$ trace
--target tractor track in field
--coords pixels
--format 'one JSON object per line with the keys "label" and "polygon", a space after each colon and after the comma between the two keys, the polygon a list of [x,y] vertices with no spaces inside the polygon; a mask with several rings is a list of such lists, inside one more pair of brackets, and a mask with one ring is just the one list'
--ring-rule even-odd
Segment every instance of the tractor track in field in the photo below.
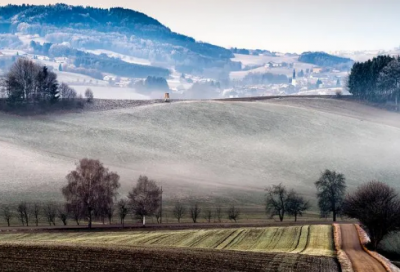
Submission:
{"label": "tractor track in field", "polygon": [[353,224],[340,224],[342,239],[342,250],[346,253],[352,264],[353,268],[355,272],[362,272],[366,271],[371,272],[386,272],[386,270],[380,262],[376,259],[367,253],[363,248],[359,239],[358,232],[356,228]]}

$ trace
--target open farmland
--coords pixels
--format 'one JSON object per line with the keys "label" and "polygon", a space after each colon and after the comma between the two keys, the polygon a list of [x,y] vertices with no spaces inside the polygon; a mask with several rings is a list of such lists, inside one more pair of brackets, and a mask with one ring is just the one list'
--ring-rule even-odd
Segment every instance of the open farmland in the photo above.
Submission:
{"label": "open farmland", "polygon": [[194,248],[227,250],[259,252],[292,253],[316,256],[327,256],[331,257],[335,256],[333,244],[332,229],[331,225],[307,225],[303,226],[259,228],[221,229],[192,230],[170,231],[160,231],[116,232],[86,232],[48,233],[28,233],[6,234],[0,235],[0,244],[19,243],[38,244],[51,244],[58,245],[63,244],[86,245],[100,245],[114,247],[122,246],[137,247],[143,247]]}
{"label": "open farmland", "polygon": [[398,158],[400,154],[400,115],[347,101],[331,99],[286,99],[270,100],[266,102],[179,102],[168,104],[157,104],[96,112],[71,113],[31,117],[20,117],[0,113],[0,185],[0,198],[5,202],[23,200],[30,201],[51,199],[59,201],[66,175],[82,157],[98,158],[110,169],[119,173],[121,177],[121,196],[126,194],[140,174],[145,174],[157,180],[163,187],[166,199],[196,197],[211,201],[219,198],[228,201],[239,201],[248,205],[262,205],[265,187],[282,182],[289,187],[293,187],[310,199],[315,196],[314,182],[326,167],[346,174],[349,190],[370,179],[380,179],[399,189],[400,162]]}
{"label": "open farmland", "polygon": [[[84,268],[99,271],[148,271],[151,267],[151,271],[288,271],[325,271],[333,272],[340,271],[333,247],[332,229],[331,225],[311,226],[258,228],[218,229],[167,231],[104,232],[37,232],[0,234],[0,271],[23,271],[29,267],[29,271],[74,271]],[[63,267],[58,267],[61,261]]]}
{"label": "open farmland", "polygon": [[337,262],[333,257],[320,257],[296,254],[277,253],[273,254],[210,250],[151,248],[135,248],[125,249],[98,247],[66,246],[32,245],[0,245],[0,270],[5,272],[32,271],[36,272],[59,271],[111,271],[214,271],[277,271],[320,272],[332,272],[341,271]]}

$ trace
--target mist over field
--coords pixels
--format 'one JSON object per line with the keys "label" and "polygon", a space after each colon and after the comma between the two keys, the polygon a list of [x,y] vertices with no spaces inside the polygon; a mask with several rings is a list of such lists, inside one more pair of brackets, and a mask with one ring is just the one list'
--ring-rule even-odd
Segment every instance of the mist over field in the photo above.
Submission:
{"label": "mist over field", "polygon": [[400,118],[397,114],[383,111],[352,102],[339,100],[297,99],[269,100],[265,102],[177,102],[169,104],[154,104],[115,110],[40,116],[27,118],[0,114],[0,141],[1,151],[0,166],[1,185],[0,197],[5,200],[14,201],[21,198],[28,200],[47,199],[59,199],[61,195],[60,189],[66,182],[65,177],[75,166],[79,159],[86,157],[99,159],[108,167],[121,175],[120,195],[125,195],[141,173],[155,179],[163,186],[166,199],[191,197],[208,198],[218,197],[261,204],[265,187],[282,182],[311,198],[315,197],[314,183],[325,168],[345,173],[350,191],[358,185],[373,179],[382,180],[397,188],[400,165],[398,158],[400,151]]}

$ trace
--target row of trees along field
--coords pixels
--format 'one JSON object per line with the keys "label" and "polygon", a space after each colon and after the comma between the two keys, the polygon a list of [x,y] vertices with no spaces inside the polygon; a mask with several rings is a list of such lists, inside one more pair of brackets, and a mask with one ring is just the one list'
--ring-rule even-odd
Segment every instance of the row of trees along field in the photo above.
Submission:
{"label": "row of trees along field", "polygon": [[[337,216],[357,219],[367,230],[371,240],[371,248],[376,249],[385,236],[395,231],[400,230],[400,199],[398,194],[393,188],[382,182],[376,181],[372,181],[361,186],[351,193],[346,193],[346,180],[344,175],[334,171],[326,170],[315,183],[317,190],[318,205],[321,217],[327,218],[332,213],[333,221],[337,221]],[[296,221],[297,216],[310,208],[309,202],[299,195],[293,190],[287,190],[284,185],[280,184],[267,188],[266,201],[266,211],[272,216],[279,216],[280,221],[283,221],[285,214],[293,215]]]}
{"label": "row of trees along field", "polygon": [[[7,102],[12,105],[43,103],[49,103],[54,104],[58,102],[62,99],[74,99],[78,98],[83,99],[82,97],[78,96],[76,91],[64,83],[59,84],[57,80],[57,75],[45,66],[41,66],[28,59],[22,58],[18,58],[16,62],[13,64],[1,83],[1,87],[0,98],[2,93],[7,99]],[[93,98],[93,93],[89,88],[85,93],[86,100],[90,102]]]}
{"label": "row of trees along field", "polygon": [[[62,193],[65,199],[65,203],[37,203],[29,204],[22,202],[15,206],[3,205],[1,210],[2,216],[10,227],[11,218],[16,217],[24,227],[33,222],[37,227],[39,219],[44,220],[50,225],[55,225],[57,217],[66,226],[68,220],[74,220],[78,226],[82,220],[91,228],[93,220],[105,223],[106,219],[111,224],[113,217],[118,216],[119,223],[123,226],[127,216],[132,215],[134,219],[140,219],[145,226],[147,216],[154,216],[158,223],[162,223],[162,190],[155,181],[150,179],[146,176],[140,176],[136,184],[126,197],[118,197],[119,182],[120,178],[118,174],[109,170],[98,160],[84,158],[78,163],[75,170],[71,171],[66,177],[67,183],[62,189]],[[318,205],[321,217],[326,218],[331,215],[336,222],[337,216],[358,219],[370,234],[372,248],[376,248],[386,235],[400,229],[400,199],[396,191],[384,183],[377,181],[372,181],[361,186],[353,192],[346,194],[346,180],[344,175],[335,171],[325,170],[315,184],[317,191]],[[278,216],[281,222],[286,215],[293,215],[296,222],[298,216],[302,216],[304,212],[310,208],[310,203],[294,190],[289,190],[282,184],[267,187],[265,201],[267,214],[271,217]],[[240,210],[233,205],[226,207],[217,206],[212,209],[208,207],[202,210],[199,204],[194,202],[190,205],[186,206],[177,200],[172,210],[173,215],[179,223],[186,216],[196,223],[201,216],[211,223],[213,217],[215,222],[221,222],[223,218],[236,222],[241,214]]]}
{"label": "row of trees along field", "polygon": [[357,62],[353,65],[348,81],[348,90],[352,95],[361,100],[380,103],[393,102],[396,106],[396,110],[398,110],[398,102],[400,94],[400,57],[383,56],[379,56],[365,62]]}

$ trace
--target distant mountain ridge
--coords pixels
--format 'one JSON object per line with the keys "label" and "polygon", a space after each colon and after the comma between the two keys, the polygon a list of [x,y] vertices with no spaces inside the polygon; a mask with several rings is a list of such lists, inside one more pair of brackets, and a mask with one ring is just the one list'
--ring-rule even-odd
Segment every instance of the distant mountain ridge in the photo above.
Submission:
{"label": "distant mountain ridge", "polygon": [[46,5],[9,5],[0,7],[0,14],[3,32],[8,23],[9,30],[16,31],[20,23],[25,23],[31,25],[37,24],[51,26],[59,28],[72,28],[76,30],[95,30],[101,32],[114,32],[137,36],[143,38],[169,42],[175,45],[183,46],[187,47],[193,51],[210,57],[231,58],[233,54],[227,49],[209,44],[196,42],[193,38],[173,32],[168,28],[155,19],[136,11],[119,7],[107,9],[78,6],[72,6],[64,4]]}
{"label": "distant mountain ridge", "polygon": [[333,66],[343,64],[352,64],[353,60],[350,59],[328,54],[329,53],[321,52],[305,52],[300,55],[299,60],[301,62],[303,62],[313,64],[320,66]]}

